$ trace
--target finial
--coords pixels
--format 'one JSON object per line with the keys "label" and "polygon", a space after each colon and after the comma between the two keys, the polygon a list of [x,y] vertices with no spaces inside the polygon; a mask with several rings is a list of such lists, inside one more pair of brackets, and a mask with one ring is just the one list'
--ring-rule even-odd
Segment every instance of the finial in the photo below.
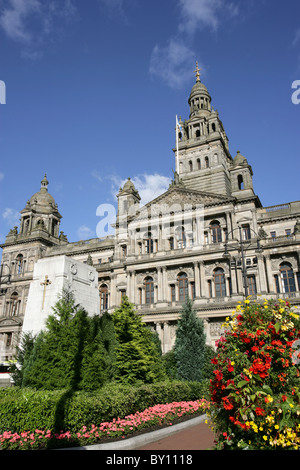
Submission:
{"label": "finial", "polygon": [[193,72],[196,73],[196,82],[200,82],[201,81],[200,78],[200,73],[201,69],[199,69],[198,65],[198,61],[196,61],[196,70]]}
{"label": "finial", "polygon": [[48,183],[46,172],[45,175],[42,181],[41,182],[41,188],[45,188],[47,189],[49,182]]}

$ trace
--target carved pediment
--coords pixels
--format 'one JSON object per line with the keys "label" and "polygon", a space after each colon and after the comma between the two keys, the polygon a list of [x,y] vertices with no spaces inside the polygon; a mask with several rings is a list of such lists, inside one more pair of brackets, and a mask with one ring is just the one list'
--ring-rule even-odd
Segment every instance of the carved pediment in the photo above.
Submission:
{"label": "carved pediment", "polygon": [[235,198],[204,192],[188,189],[184,187],[173,185],[166,192],[144,206],[140,210],[132,220],[144,219],[161,215],[168,215],[173,212],[180,212],[184,209],[200,208],[201,207],[211,205],[221,205],[231,203],[236,200]]}
{"label": "carved pediment", "polygon": [[7,318],[4,318],[0,320],[0,328],[3,327],[17,327],[22,325],[22,321],[20,319],[16,319],[11,317]]}

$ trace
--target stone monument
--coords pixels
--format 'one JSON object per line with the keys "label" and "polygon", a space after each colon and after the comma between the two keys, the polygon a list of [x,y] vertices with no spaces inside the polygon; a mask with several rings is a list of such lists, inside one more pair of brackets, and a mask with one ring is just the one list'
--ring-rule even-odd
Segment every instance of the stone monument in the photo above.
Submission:
{"label": "stone monument", "polygon": [[29,294],[21,333],[30,332],[35,335],[39,333],[45,326],[45,322],[49,315],[53,313],[52,307],[54,306],[63,290],[68,289],[73,293],[76,303],[81,305],[88,313],[88,316],[99,315],[100,311],[100,307],[98,285],[98,278],[96,269],[89,265],[78,261],[66,256],[55,256],[57,257],[45,258],[38,260],[34,267],[33,280],[30,286]]}

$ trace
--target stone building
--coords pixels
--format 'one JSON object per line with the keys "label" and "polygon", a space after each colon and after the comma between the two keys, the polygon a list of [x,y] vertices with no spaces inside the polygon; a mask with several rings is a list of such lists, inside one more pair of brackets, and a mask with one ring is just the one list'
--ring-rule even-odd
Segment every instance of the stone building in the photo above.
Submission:
{"label": "stone building", "polygon": [[69,243],[66,236],[60,230],[61,217],[56,203],[48,191],[48,182],[45,175],[40,190],[31,197],[22,211],[20,227],[11,229],[2,245],[0,313],[0,337],[5,360],[12,358],[22,326],[35,263],[42,258],[64,256],[92,265],[97,269],[100,312],[111,311],[120,304],[122,296],[126,295],[146,322],[158,332],[164,353],[171,349],[175,342],[176,326],[182,305],[187,295],[191,297],[198,315],[204,320],[207,342],[213,345],[222,332],[223,319],[230,315],[237,303],[249,295],[254,299],[289,298],[293,304],[300,304],[300,200],[270,207],[263,207],[253,188],[253,171],[246,158],[238,151],[234,158],[230,153],[227,136],[217,111],[213,109],[209,92],[201,80],[197,66],[196,79],[188,101],[190,113],[186,121],[179,120],[177,131],[177,145],[174,151],[177,168],[168,190],[144,207],[140,207],[140,197],[130,177],[118,194],[118,211],[113,236]]}

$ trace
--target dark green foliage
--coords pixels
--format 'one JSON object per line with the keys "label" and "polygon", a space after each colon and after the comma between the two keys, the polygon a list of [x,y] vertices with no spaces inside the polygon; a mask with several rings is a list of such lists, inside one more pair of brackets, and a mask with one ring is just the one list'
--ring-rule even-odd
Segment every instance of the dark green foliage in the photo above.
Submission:
{"label": "dark green foliage", "polygon": [[174,349],[173,349],[164,354],[163,358],[165,370],[168,377],[173,380],[178,378],[177,364],[175,356]]}
{"label": "dark green foliage", "polygon": [[196,316],[196,312],[194,311],[192,301],[188,298],[186,299],[177,327],[174,351],[177,367],[178,377],[180,380],[201,381],[203,377],[203,371],[205,360],[205,338],[203,321]]}
{"label": "dark green foliage", "polygon": [[[75,303],[73,296],[70,292],[64,290],[53,309],[53,314],[48,317],[45,330],[38,335],[30,354],[23,366],[22,379],[22,386],[48,390],[62,389],[75,390],[81,389],[86,390],[95,390],[112,378],[114,357],[113,350],[115,342],[113,324],[108,318],[101,320],[97,317],[88,317],[87,312]],[[105,323],[105,335],[102,334],[101,325]]]}
{"label": "dark green foliage", "polygon": [[22,335],[19,345],[17,345],[16,350],[15,362],[10,366],[10,370],[11,376],[16,386],[22,386],[24,368],[25,368],[34,346],[34,343],[37,337],[31,334],[33,333],[26,333]]}
{"label": "dark green foliage", "polygon": [[120,308],[116,309],[113,314],[113,320],[115,328],[118,345],[116,349],[116,380],[123,382],[132,383],[140,382],[147,383],[152,383],[156,381],[163,380],[164,376],[162,359],[157,340],[151,331],[142,320],[140,316],[135,313],[133,304],[129,303],[127,297],[124,297]]}
{"label": "dark green foliage", "polygon": [[200,399],[207,396],[208,388],[205,383],[193,382],[181,382],[175,381],[134,386],[113,383],[104,385],[101,389],[93,392],[78,391],[73,393],[63,390],[46,391],[42,390],[35,391],[31,389],[14,387],[0,390],[0,435],[5,431],[18,432],[40,430],[69,431],[78,432],[85,425],[88,429],[93,425],[97,426],[103,422],[110,421],[117,417],[124,418],[131,413],[140,412],[151,406],[162,403],[170,403],[180,401],[190,401]]}
{"label": "dark green foliage", "polygon": [[215,368],[211,361],[216,355],[216,353],[213,347],[211,346],[205,345],[205,358],[203,367],[202,372],[203,379],[209,379],[214,377],[213,371]]}

